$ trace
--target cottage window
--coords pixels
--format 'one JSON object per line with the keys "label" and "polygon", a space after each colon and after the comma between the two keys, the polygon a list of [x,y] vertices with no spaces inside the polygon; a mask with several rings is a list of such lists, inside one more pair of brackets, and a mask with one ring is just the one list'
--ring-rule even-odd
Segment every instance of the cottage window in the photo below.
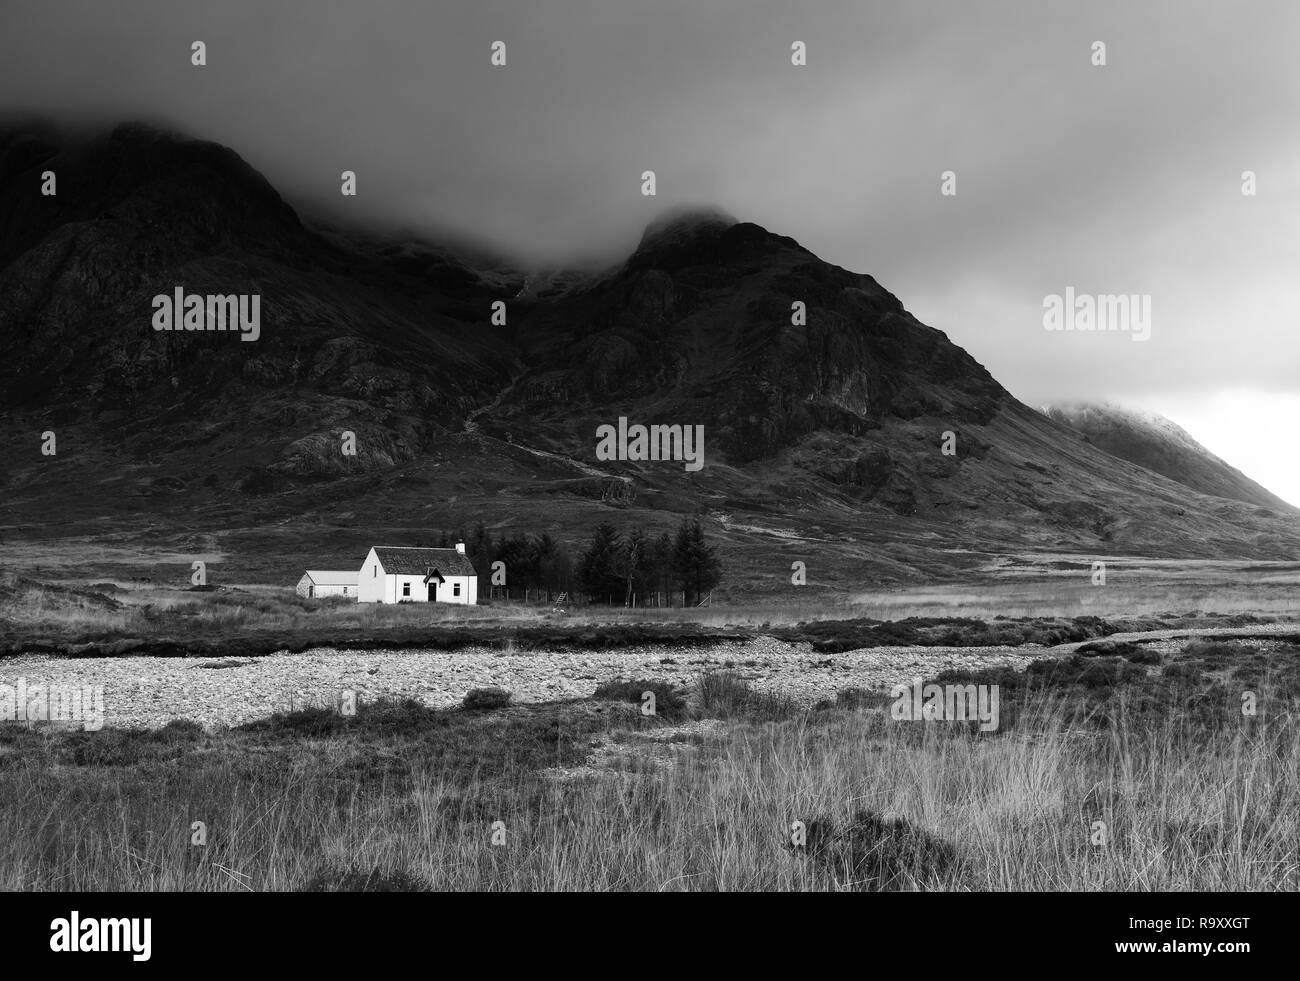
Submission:
{"label": "cottage window", "polygon": [[372,569],[372,578],[377,577],[377,567],[378,569],[377,563]]}
{"label": "cottage window", "polygon": [[409,597],[411,594],[411,585],[409,581],[403,582],[403,596]]}
{"label": "cottage window", "polygon": [[453,586],[453,596],[460,596],[461,592],[461,584],[456,582]]}

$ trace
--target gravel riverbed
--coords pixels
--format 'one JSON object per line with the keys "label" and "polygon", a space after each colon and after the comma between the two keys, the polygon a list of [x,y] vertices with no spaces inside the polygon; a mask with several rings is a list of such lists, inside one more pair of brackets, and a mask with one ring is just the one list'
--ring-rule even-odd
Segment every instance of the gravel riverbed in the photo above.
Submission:
{"label": "gravel riverbed", "polygon": [[102,686],[107,727],[157,727],[183,717],[208,727],[234,726],[305,704],[331,704],[346,689],[363,700],[410,697],[436,709],[457,705],[471,688],[497,686],[510,690],[516,702],[537,702],[589,697],[601,681],[620,679],[661,679],[685,685],[707,670],[733,670],[759,690],[773,690],[807,705],[847,688],[883,689],[946,669],[1007,665],[1020,669],[1044,653],[1042,647],[877,647],[830,655],[813,652],[810,645],[760,638],[699,648],[659,644],[609,649],[504,652],[498,648],[469,647],[458,650],[357,650],[322,648],[237,660],[163,657],[71,658],[24,655],[0,661],[0,685],[55,686]]}
{"label": "gravel riverbed", "polygon": [[[471,688],[493,686],[509,689],[516,702],[537,702],[590,697],[600,681],[623,679],[661,679],[685,686],[708,670],[733,670],[759,690],[776,692],[808,705],[850,687],[879,691],[951,668],[971,669],[1004,665],[1020,670],[1038,657],[1067,655],[1077,644],[1054,647],[875,647],[830,655],[814,652],[809,645],[764,637],[703,647],[684,647],[661,643],[596,650],[539,650],[510,652],[488,647],[468,647],[453,651],[423,649],[359,650],[320,647],[299,653],[280,652],[256,658],[232,659],[158,657],[68,658],[25,654],[0,661],[0,685],[15,686],[21,677],[27,686],[102,686],[107,727],[158,727],[174,719],[190,719],[207,727],[234,726],[291,708],[334,703],[343,691],[354,691],[361,700],[411,697],[435,709],[456,706]],[[1112,639],[1142,641],[1167,654],[1178,650],[1191,637],[1241,633],[1240,628],[1200,628],[1113,635]],[[1296,623],[1249,627],[1253,634],[1295,633]]]}

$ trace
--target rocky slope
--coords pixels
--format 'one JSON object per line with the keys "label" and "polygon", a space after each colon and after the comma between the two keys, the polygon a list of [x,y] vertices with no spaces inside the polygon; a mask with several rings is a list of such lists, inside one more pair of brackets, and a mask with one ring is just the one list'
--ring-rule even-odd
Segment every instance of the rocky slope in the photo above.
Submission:
{"label": "rocky slope", "polygon": [[1292,512],[1294,508],[1206,449],[1179,426],[1159,415],[1105,403],[1067,402],[1042,407],[1045,414],[1079,432],[1092,444],[1115,456],[1165,476],[1201,493],[1269,508]]}

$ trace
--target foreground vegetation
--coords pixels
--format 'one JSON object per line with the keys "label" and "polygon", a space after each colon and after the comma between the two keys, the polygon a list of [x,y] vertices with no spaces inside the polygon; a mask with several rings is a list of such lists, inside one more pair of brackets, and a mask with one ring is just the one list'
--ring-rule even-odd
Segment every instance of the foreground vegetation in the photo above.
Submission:
{"label": "foreground vegetation", "polygon": [[[896,721],[880,693],[852,691],[807,710],[753,691],[730,675],[705,675],[686,692],[634,679],[603,685],[592,700],[514,707],[501,694],[477,693],[462,710],[432,711],[412,702],[363,704],[353,717],[324,709],[285,714],[237,729],[208,732],[181,720],[159,731],[78,732],[0,725],[0,889],[378,890],[383,889],[637,889],[1259,890],[1300,888],[1300,646],[1271,640],[1254,643],[1192,642],[1170,656],[1133,644],[1097,643],[1074,657],[1042,660],[1025,672],[947,676],[936,682],[998,684],[1003,704],[1000,729],[984,734],[970,723]],[[655,715],[641,714],[647,689],[655,691]]]}

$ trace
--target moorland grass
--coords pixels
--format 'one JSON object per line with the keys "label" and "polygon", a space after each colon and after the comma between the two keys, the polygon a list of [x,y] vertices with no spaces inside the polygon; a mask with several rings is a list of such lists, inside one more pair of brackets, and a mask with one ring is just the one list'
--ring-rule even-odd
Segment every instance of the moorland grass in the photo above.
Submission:
{"label": "moorland grass", "polygon": [[[0,889],[382,890],[473,889],[501,890],[928,889],[1295,890],[1300,884],[1295,844],[1300,838],[1300,724],[1300,651],[1288,646],[1230,650],[1192,645],[1157,666],[1115,656],[1057,659],[1019,675],[1007,671],[953,673],[934,680],[1000,684],[1004,723],[995,733],[943,722],[899,723],[874,693],[851,692],[808,710],[753,690],[730,673],[700,677],[680,719],[641,719],[630,695],[640,682],[608,687],[599,699],[477,711],[429,709],[413,701],[364,703],[352,717],[319,707],[210,733],[182,721],[155,732],[72,732],[0,726]],[[670,727],[696,718],[720,720],[701,738],[668,743],[673,763],[612,770],[585,764],[594,746],[619,737],[629,725]],[[1258,697],[1253,716],[1240,709],[1245,685]],[[206,843],[193,844],[201,821]]]}

